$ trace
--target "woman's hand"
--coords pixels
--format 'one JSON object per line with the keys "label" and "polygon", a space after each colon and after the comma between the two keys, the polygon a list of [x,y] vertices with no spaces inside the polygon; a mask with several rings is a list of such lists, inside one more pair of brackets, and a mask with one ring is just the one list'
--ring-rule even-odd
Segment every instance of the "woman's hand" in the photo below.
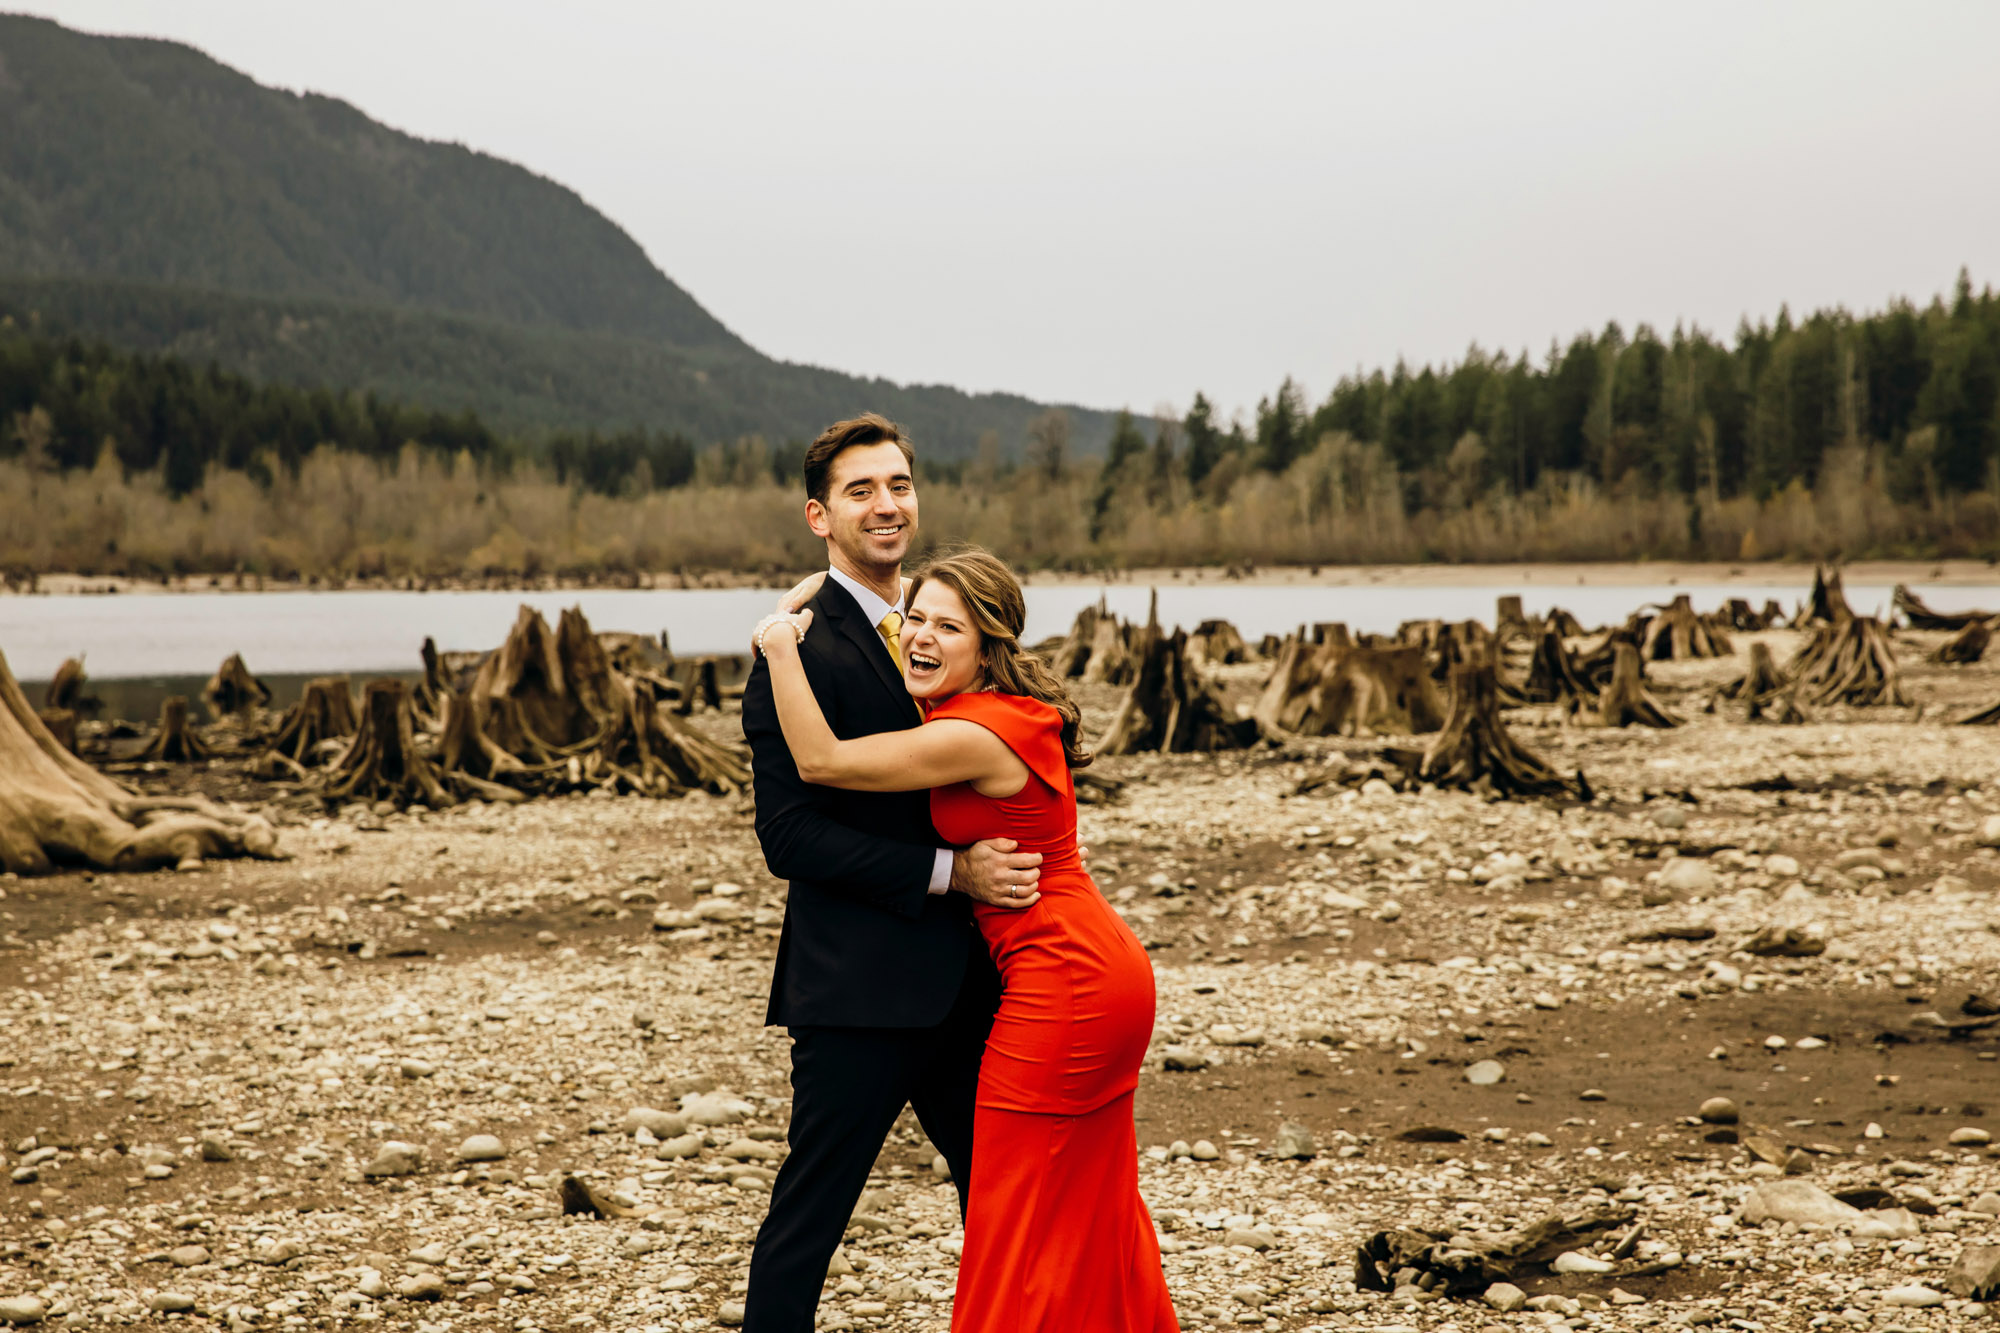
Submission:
{"label": "woman's hand", "polygon": [[781,648],[795,652],[813,618],[813,612],[808,610],[796,613],[781,613],[768,616],[754,628],[752,638],[753,653],[760,651],[769,654]]}
{"label": "woman's hand", "polygon": [[825,570],[810,575],[781,596],[777,604],[776,613],[781,616],[800,610],[818,594],[827,577]]}

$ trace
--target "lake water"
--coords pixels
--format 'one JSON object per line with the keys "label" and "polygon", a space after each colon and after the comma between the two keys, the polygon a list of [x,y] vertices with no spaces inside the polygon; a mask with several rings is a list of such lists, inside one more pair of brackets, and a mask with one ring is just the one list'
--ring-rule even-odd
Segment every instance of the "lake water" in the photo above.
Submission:
{"label": "lake water", "polygon": [[[757,589],[720,590],[592,590],[557,592],[371,591],[0,596],[0,651],[23,683],[45,681],[66,657],[83,652],[93,681],[206,676],[231,652],[241,652],[252,671],[265,678],[416,670],[423,637],[432,635],[442,651],[491,649],[501,644],[522,603],[534,606],[553,623],[560,609],[579,604],[595,629],[657,634],[664,629],[676,654],[743,652],[749,629],[774,603],[776,592]],[[1356,631],[1389,632],[1410,618],[1493,620],[1496,597],[1509,587],[1166,585],[1159,587],[1161,621],[1191,628],[1204,619],[1230,619],[1247,638],[1290,631],[1305,621],[1343,621]],[[1770,597],[1789,609],[1807,594],[1807,585],[1520,586],[1530,615],[1559,604],[1590,626],[1621,621],[1638,606],[1686,592],[1703,612],[1739,596],[1759,607]],[[1144,618],[1149,590],[1143,585],[1029,587],[1027,641],[1066,631],[1079,609],[1103,596],[1122,617]],[[1915,586],[1919,595],[1939,611],[2000,606],[2000,586]],[[1887,613],[1890,587],[1855,584],[1847,586],[1848,601],[1861,613]]]}

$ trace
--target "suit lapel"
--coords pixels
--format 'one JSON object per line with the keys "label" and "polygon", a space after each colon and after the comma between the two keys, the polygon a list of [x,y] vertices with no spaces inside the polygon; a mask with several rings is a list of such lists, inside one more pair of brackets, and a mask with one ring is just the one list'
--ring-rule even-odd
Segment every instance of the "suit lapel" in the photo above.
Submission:
{"label": "suit lapel", "polygon": [[922,722],[922,714],[909,694],[877,627],[868,623],[851,594],[832,579],[828,579],[815,599],[816,604],[831,628],[857,645],[879,679],[890,692],[900,707],[911,712],[916,721]]}

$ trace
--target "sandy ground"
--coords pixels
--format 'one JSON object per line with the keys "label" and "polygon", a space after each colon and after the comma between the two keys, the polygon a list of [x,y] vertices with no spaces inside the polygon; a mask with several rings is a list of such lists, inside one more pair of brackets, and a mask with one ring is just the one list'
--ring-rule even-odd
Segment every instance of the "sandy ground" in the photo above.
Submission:
{"label": "sandy ground", "polygon": [[[1949,728],[1940,717],[2000,695],[2000,670],[1924,666],[1933,635],[1898,637],[1917,709],[1828,714],[1803,727],[1753,726],[1701,707],[1734,662],[1660,663],[1654,688],[1690,721],[1672,732],[1572,730],[1532,708],[1509,715],[1515,734],[1602,793],[1594,804],[1484,803],[1462,793],[1302,786],[1356,739],[1226,755],[1102,760],[1125,794],[1082,813],[1096,878],[1156,959],[1159,1022],[1137,1104],[1142,1180],[1184,1327],[1319,1330],[1970,1328],[1991,1316],[1947,1290],[1946,1271],[1970,1245],[2000,1243],[2000,1158],[1983,1138],[2000,1094],[2000,1031],[1939,1029],[2000,994],[1998,728]],[[401,814],[360,808],[288,816],[285,862],[213,863],[196,873],[0,879],[0,1233],[0,1301],[28,1299],[71,1329],[171,1320],[212,1328],[714,1329],[739,1296],[787,1121],[786,1036],[760,1026],[783,889],[762,869],[746,800],[590,799]],[[961,1233],[952,1192],[908,1118],[891,1138],[823,1297],[821,1328],[944,1330]],[[1519,1278],[1536,1309],[1504,1314],[1479,1301],[1357,1292],[1354,1247],[1383,1227],[1486,1233],[1591,1208],[1629,1209],[1644,1229],[1608,1271]],[[1758,1147],[1830,1192],[1880,1186],[1884,1206],[1822,1227],[1744,1220],[1746,1199],[1779,1178]],[[566,1172],[622,1195],[631,1216],[562,1217],[555,1188]],[[134,773],[147,786],[259,796],[226,766]],[[1770,925],[1798,926],[1827,945],[1809,957],[1757,957],[1740,946]],[[1718,1095],[1737,1103],[1739,1124],[1702,1123],[1697,1108]],[[1475,1086],[1469,1067],[1498,1060],[1504,1080]],[[1101,726],[1116,696],[1095,690],[1086,711]],[[1232,667],[1231,690],[1247,697],[1257,669]]]}
{"label": "sandy ground", "polygon": [[[1673,562],[1627,562],[1582,564],[1452,564],[1226,568],[1216,567],[1133,569],[1086,573],[1039,572],[1024,580],[1034,586],[1097,586],[1105,583],[1266,586],[1546,587],[1551,586],[1705,586],[1790,584],[1810,586],[1815,567],[1797,562],[1729,563]],[[303,586],[203,575],[159,581],[53,572],[37,577],[36,592],[53,595],[249,591]],[[1983,586],[2000,582],[2000,569],[1983,560],[1865,561],[1842,565],[1844,579],[1851,584]],[[717,571],[704,574],[655,573],[638,575],[629,583],[588,584],[551,578],[529,585],[514,583],[455,583],[448,586],[506,590],[562,590],[592,586],[630,586],[651,589],[788,586],[792,580]],[[357,579],[333,586],[352,588],[397,588],[405,585],[392,581]],[[22,595],[22,589],[0,582],[0,595]]]}

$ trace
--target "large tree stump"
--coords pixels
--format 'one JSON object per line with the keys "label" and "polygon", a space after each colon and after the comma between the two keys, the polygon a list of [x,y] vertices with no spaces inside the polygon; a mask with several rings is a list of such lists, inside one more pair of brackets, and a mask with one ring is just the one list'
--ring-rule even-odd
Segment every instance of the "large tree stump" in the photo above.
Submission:
{"label": "large tree stump", "polygon": [[690,659],[684,659],[675,666],[675,683],[678,687],[678,702],[674,711],[681,716],[689,716],[699,707],[717,711],[722,709],[723,695],[718,676],[718,659],[711,655]]}
{"label": "large tree stump", "polygon": [[1787,724],[1801,723],[1807,719],[1796,701],[1794,684],[1778,670],[1769,645],[1761,641],[1751,643],[1749,667],[1744,675],[1724,686],[1720,692],[1723,697],[1743,700],[1746,704],[1746,721],[1775,721]]}
{"label": "large tree stump", "polygon": [[1543,627],[1554,626],[1562,638],[1567,639],[1583,638],[1588,632],[1573,614],[1562,608],[1552,608],[1543,619]]}
{"label": "large tree stump", "polygon": [[1494,637],[1503,643],[1514,638],[1526,638],[1534,636],[1539,628],[1525,613],[1522,595],[1510,594],[1497,596]]}
{"label": "large tree stump", "polygon": [[609,733],[586,752],[581,764],[581,778],[586,784],[618,787],[643,795],[668,796],[695,789],[716,787],[718,773],[731,775],[721,786],[741,785],[733,775],[740,761],[726,749],[676,720],[676,713],[661,705],[652,682],[635,679],[617,704],[618,712]]}
{"label": "large tree stump", "polygon": [[278,856],[276,835],[267,822],[196,798],[146,798],[134,794],[65,750],[28,702],[0,654],[0,869],[22,874],[46,873],[65,863],[104,870],[133,871],[165,866],[196,866],[206,857],[250,855],[272,858]]}
{"label": "large tree stump", "polygon": [[1901,687],[1900,672],[1885,626],[1876,618],[1852,616],[1818,628],[1787,669],[1802,702],[1821,705],[1843,703],[1859,706],[1909,706],[1910,700]]}
{"label": "large tree stump", "polygon": [[251,674],[240,654],[233,653],[220,664],[215,673],[204,686],[203,696],[214,717],[253,713],[268,704],[272,696],[270,689],[262,681]]}
{"label": "large tree stump", "polygon": [[1573,794],[1589,800],[1591,791],[1580,773],[1568,779],[1513,739],[1501,719],[1492,663],[1476,662],[1455,667],[1451,677],[1449,711],[1441,731],[1423,752],[1391,751],[1387,756],[1404,767],[1415,781],[1460,788],[1497,797],[1538,796]]}
{"label": "large tree stump", "polygon": [[1108,607],[1101,598],[1098,604],[1085,606],[1077,615],[1068,633],[1048,656],[1051,668],[1060,679],[1081,678],[1097,636],[1097,627],[1101,620],[1109,617]]}
{"label": "large tree stump", "polygon": [[352,737],[359,729],[347,675],[309,679],[299,700],[285,713],[265,759],[275,754],[295,767],[311,767],[341,750],[341,743]]}
{"label": "large tree stump", "polygon": [[1099,754],[1119,755],[1151,750],[1172,753],[1203,752],[1244,748],[1256,740],[1259,729],[1254,718],[1236,718],[1215,688],[1187,658],[1185,631],[1162,635],[1156,619],[1148,624],[1137,652],[1136,676],[1098,747]]}
{"label": "large tree stump", "polygon": [[1694,611],[1689,595],[1681,593],[1649,620],[1639,651],[1644,661],[1681,660],[1731,656],[1734,650],[1726,635]]}
{"label": "large tree stump", "polygon": [[37,714],[61,748],[73,754],[78,753],[77,719],[75,713],[67,709],[53,708],[42,708]]}
{"label": "large tree stump", "polygon": [[1572,713],[1584,708],[1596,709],[1597,692],[1583,674],[1552,617],[1541,630],[1521,693],[1526,702],[1560,705]]}
{"label": "large tree stump", "polygon": [[436,765],[417,751],[414,714],[409,689],[401,680],[381,679],[366,683],[359,729],[345,754],[327,770],[321,794],[329,803],[390,801],[400,807],[420,803],[438,809],[457,803]]}
{"label": "large tree stump", "polygon": [[1413,645],[1378,647],[1311,645],[1300,635],[1287,640],[1253,709],[1253,715],[1262,726],[1303,736],[1413,734],[1434,730],[1443,722],[1444,710],[1422,649]]}
{"label": "large tree stump", "polygon": [[1906,585],[1896,584],[1892,593],[1892,609],[1903,616],[1911,628],[1925,630],[1963,630],[1978,622],[1991,621],[1998,613],[1984,611],[1936,612],[1923,603]]}
{"label": "large tree stump", "polygon": [[1992,635],[1992,620],[1972,620],[1951,638],[1942,644],[1929,655],[1929,660],[1939,665],[1961,665],[1975,663],[1981,660],[1989,645]]}
{"label": "large tree stump", "polygon": [[430,731],[442,731],[448,709],[448,702],[456,693],[433,638],[426,636],[419,651],[424,675],[412,691],[412,707],[420,727]]}
{"label": "large tree stump", "polygon": [[1682,721],[1662,707],[1645,688],[1642,662],[1638,652],[1630,644],[1616,644],[1614,668],[1611,679],[1599,696],[1598,720],[1603,726],[1620,728],[1635,724],[1655,728],[1671,728],[1681,725]]}
{"label": "large tree stump", "polygon": [[211,752],[190,726],[188,700],[184,695],[166,697],[162,702],[158,727],[153,739],[133,758],[149,762],[193,762],[207,759]]}

